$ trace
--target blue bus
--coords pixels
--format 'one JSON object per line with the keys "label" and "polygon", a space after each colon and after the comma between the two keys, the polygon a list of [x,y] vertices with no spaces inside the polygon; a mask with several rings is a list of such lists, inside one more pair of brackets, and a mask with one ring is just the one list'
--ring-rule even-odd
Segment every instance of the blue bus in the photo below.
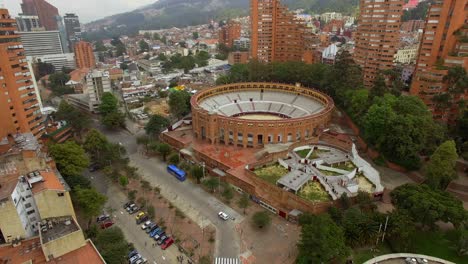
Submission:
{"label": "blue bus", "polygon": [[167,171],[171,174],[175,176],[179,181],[185,181],[186,179],[186,174],[183,170],[179,169],[176,165],[170,165],[167,167]]}

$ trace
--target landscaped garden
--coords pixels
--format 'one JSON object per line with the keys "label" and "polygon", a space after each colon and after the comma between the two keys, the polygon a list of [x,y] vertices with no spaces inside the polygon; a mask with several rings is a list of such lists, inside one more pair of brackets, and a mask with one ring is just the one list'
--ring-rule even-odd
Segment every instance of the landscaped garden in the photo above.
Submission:
{"label": "landscaped garden", "polygon": [[298,195],[303,198],[310,201],[319,202],[327,201],[331,200],[329,195],[324,189],[320,183],[315,181],[311,181],[305,185],[304,186],[301,191],[299,191]]}
{"label": "landscaped garden", "polygon": [[278,180],[289,172],[289,171],[278,163],[276,163],[262,168],[256,169],[254,172],[257,176],[275,185]]}
{"label": "landscaped garden", "polygon": [[326,153],[331,151],[330,150],[320,149],[314,149],[312,153],[309,157],[310,160],[316,159],[320,158],[320,154]]}
{"label": "landscaped garden", "polygon": [[331,166],[329,167],[331,167],[347,171],[351,171],[355,169],[356,167],[352,162],[348,161],[347,162],[338,164],[334,164]]}
{"label": "landscaped garden", "polygon": [[369,193],[373,193],[373,191],[375,188],[375,187],[364,175],[360,174],[357,177],[359,188],[359,190]]}
{"label": "landscaped garden", "polygon": [[304,149],[296,151],[295,150],[296,154],[297,154],[302,158],[306,158],[308,154],[311,150],[310,148],[306,148],[308,149]]}
{"label": "landscaped garden", "polygon": [[342,174],[332,171],[325,170],[321,169],[318,169],[321,173],[327,176],[338,176]]}

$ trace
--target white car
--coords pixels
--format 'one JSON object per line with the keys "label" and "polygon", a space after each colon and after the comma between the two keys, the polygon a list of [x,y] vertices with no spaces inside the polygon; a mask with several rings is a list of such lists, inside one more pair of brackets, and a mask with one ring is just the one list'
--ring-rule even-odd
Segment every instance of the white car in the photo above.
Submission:
{"label": "white car", "polygon": [[219,212],[218,215],[221,219],[226,220],[230,219],[229,218],[228,214],[227,214],[223,212]]}
{"label": "white car", "polygon": [[153,222],[149,220],[147,221],[143,224],[141,225],[141,229],[144,230]]}

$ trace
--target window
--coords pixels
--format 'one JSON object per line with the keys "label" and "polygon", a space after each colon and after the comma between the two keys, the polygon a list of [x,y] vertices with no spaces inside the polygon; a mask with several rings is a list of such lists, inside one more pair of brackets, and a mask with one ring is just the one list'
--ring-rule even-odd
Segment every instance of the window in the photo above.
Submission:
{"label": "window", "polygon": [[35,210],[30,210],[32,211],[28,211],[27,214],[28,215],[34,214],[35,212]]}
{"label": "window", "polygon": [[57,194],[59,197],[63,197],[64,195],[64,193],[58,193]]}
{"label": "window", "polygon": [[25,206],[25,208],[29,208],[32,207],[31,203],[26,203]]}

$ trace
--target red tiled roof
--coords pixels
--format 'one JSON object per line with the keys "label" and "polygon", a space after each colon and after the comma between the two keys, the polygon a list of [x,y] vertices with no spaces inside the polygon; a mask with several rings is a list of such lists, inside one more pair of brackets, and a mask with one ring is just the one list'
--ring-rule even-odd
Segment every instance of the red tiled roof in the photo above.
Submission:
{"label": "red tiled roof", "polygon": [[55,173],[56,172],[48,171],[41,171],[40,173],[44,180],[44,181],[33,184],[33,186],[32,190],[34,194],[40,193],[44,190],[54,190],[65,191],[64,187],[57,177]]}
{"label": "red tiled roof", "polygon": [[44,254],[40,245],[40,240],[38,236],[33,239],[22,241],[20,246],[14,247],[10,245],[0,247],[0,264],[5,262],[11,264],[22,264],[28,261],[32,261],[32,263],[37,264],[103,264],[105,263],[96,249],[89,239],[84,246],[55,259],[48,262],[47,263]]}
{"label": "red tiled roof", "polygon": [[87,68],[81,68],[79,69],[73,70],[70,74],[70,80],[77,82],[81,82],[81,81],[86,75],[89,71],[89,69]]}

